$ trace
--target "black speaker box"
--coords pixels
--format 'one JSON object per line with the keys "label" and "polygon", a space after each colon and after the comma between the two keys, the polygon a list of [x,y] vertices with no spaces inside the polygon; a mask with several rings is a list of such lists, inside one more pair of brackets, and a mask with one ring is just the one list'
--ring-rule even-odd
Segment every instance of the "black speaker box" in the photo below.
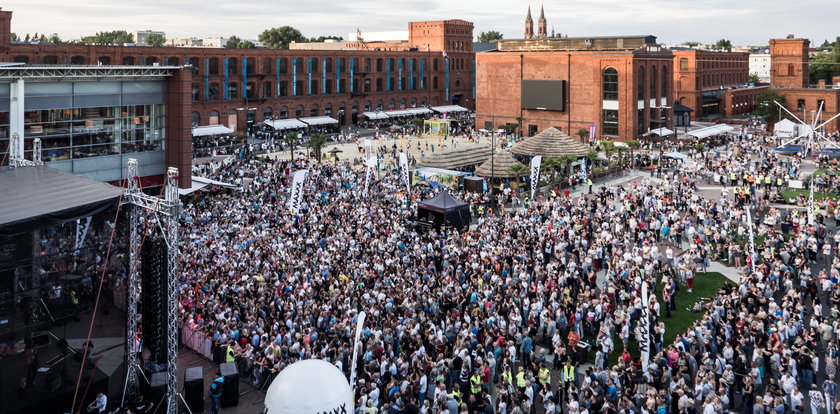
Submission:
{"label": "black speaker box", "polygon": [[195,413],[204,411],[204,387],[203,368],[199,366],[199,367],[186,368],[184,384],[184,397],[187,405],[192,412]]}
{"label": "black speaker box", "polygon": [[222,407],[230,407],[238,405],[239,395],[239,379],[237,369],[235,363],[221,363],[220,368],[221,374],[224,378],[223,392],[220,401]]}
{"label": "black speaker box", "polygon": [[148,400],[157,406],[160,406],[166,393],[168,372],[160,372],[158,373],[152,373],[150,380],[150,386],[148,396]]}

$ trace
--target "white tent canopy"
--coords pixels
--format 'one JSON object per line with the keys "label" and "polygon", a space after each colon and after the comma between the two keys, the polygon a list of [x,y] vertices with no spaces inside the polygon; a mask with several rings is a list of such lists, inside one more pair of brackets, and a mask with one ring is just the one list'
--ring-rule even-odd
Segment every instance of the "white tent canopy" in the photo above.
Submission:
{"label": "white tent canopy", "polygon": [[190,188],[184,189],[178,189],[179,195],[186,195],[202,189],[210,185],[214,185],[220,187],[231,189],[237,188],[235,185],[206,178],[197,176],[192,176],[192,184]]}
{"label": "white tent canopy", "polygon": [[729,125],[723,124],[719,124],[717,125],[711,126],[703,128],[688,132],[686,135],[698,138],[705,138],[716,135],[732,131],[735,129]]}
{"label": "white tent canopy", "polygon": [[789,138],[793,137],[797,135],[796,130],[797,132],[796,123],[788,119],[784,119],[774,124],[774,132],[777,137],[785,138]]}
{"label": "white tent canopy", "polygon": [[386,119],[390,117],[384,112],[379,111],[381,112],[363,112],[362,115],[366,117],[370,120],[375,120]]}
{"label": "white tent canopy", "polygon": [[394,110],[392,111],[388,111],[387,113],[388,117],[393,117],[410,116],[414,114],[414,113],[409,110]]}
{"label": "white tent canopy", "polygon": [[307,124],[297,119],[279,119],[277,120],[268,120],[263,123],[270,126],[274,129],[279,130],[294,129],[307,127]]}
{"label": "white tent canopy", "polygon": [[303,122],[311,126],[325,125],[332,124],[338,124],[338,120],[327,116],[317,116],[313,117],[298,118],[298,120]]}
{"label": "white tent canopy", "polygon": [[674,134],[674,131],[664,127],[660,128],[653,129],[648,133],[660,136],[666,136]]}
{"label": "white tent canopy", "polygon": [[419,108],[407,108],[406,110],[415,115],[430,114],[434,111],[427,108],[421,107]]}
{"label": "white tent canopy", "polygon": [[434,111],[440,113],[468,112],[469,110],[465,108],[458,105],[448,105],[444,106],[437,106],[430,108]]}
{"label": "white tent canopy", "polygon": [[233,129],[227,127],[223,125],[209,125],[205,126],[199,126],[192,129],[192,136],[195,137],[207,136],[216,135],[221,135],[233,133]]}

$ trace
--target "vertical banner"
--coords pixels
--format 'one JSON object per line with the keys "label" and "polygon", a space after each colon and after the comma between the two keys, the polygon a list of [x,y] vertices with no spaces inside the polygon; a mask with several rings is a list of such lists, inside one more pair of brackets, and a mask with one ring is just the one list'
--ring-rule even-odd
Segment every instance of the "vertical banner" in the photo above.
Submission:
{"label": "vertical banner", "polygon": [[300,210],[302,206],[303,200],[304,183],[308,170],[297,170],[293,176],[293,181],[290,190],[290,195],[288,207],[292,212],[293,214],[297,214]]}
{"label": "vertical banner", "polygon": [[292,58],[292,96],[297,96],[297,58]]}
{"label": "vertical banner", "polygon": [[369,185],[374,176],[377,164],[377,156],[371,156],[366,159],[365,179],[365,183],[364,194],[367,195],[368,193]]}
{"label": "vertical banner", "polygon": [[591,124],[589,127],[589,139],[591,140],[595,140],[596,135],[597,127],[595,124]]}
{"label": "vertical banner", "polygon": [[74,255],[77,255],[82,247],[90,226],[90,224],[93,216],[89,216],[83,219],[77,219],[77,223],[75,243],[75,250]]}
{"label": "vertical banner", "polygon": [[359,313],[357,321],[353,345],[352,362],[350,368],[350,384],[351,388],[355,389],[358,355],[362,347],[360,339],[366,317],[366,313],[363,311]]}
{"label": "vertical banner", "polygon": [[531,198],[533,199],[535,195],[539,182],[540,176],[541,156],[536,156],[531,159]]}
{"label": "vertical banner", "polygon": [[[756,258],[754,242],[754,238],[753,223],[749,206],[746,206],[745,208],[749,239],[750,268],[751,272],[755,271],[755,263]],[[809,218],[813,207],[809,205]]]}
{"label": "vertical banner", "polygon": [[642,305],[639,329],[642,337],[639,343],[639,347],[641,355],[642,370],[646,372],[649,361],[650,355],[650,317],[649,313],[650,309],[649,305],[648,288],[648,281],[642,281]]}
{"label": "vertical banner", "polygon": [[408,159],[406,153],[400,152],[399,156],[400,176],[401,180],[405,182],[407,193],[410,193],[410,183],[409,170]]}

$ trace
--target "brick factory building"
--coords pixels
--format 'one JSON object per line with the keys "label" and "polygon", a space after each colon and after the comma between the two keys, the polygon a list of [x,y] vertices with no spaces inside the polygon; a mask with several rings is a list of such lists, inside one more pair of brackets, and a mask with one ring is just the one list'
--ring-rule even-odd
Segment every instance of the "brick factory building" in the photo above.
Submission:
{"label": "brick factory building", "polygon": [[529,136],[548,127],[558,127],[572,136],[581,129],[589,130],[591,125],[595,125],[596,137],[623,140],[636,138],[653,129],[664,127],[673,128],[673,114],[672,109],[674,56],[670,50],[661,47],[654,36],[629,37],[549,38],[499,41],[497,51],[477,54],[476,128],[495,129],[498,125],[515,124],[521,119],[522,133]]}
{"label": "brick factory building", "polygon": [[[242,131],[247,122],[259,122],[270,115],[275,119],[322,115],[338,118],[340,109],[344,112],[342,124],[355,123],[358,115],[367,110],[454,104],[474,108],[474,54],[472,50],[473,24],[462,20],[453,20],[409,23],[409,43],[398,50],[378,50],[360,45],[358,50],[299,50],[154,47],[63,45],[14,43],[10,41],[12,11],[0,11],[0,60],[37,65],[154,65],[175,66],[188,64],[193,66],[191,111],[194,122],[200,125],[222,123]],[[236,108],[257,108],[243,111]]]}
{"label": "brick factory building", "polygon": [[674,99],[676,103],[691,110],[693,119],[716,117],[728,118],[747,115],[754,109],[755,99],[767,86],[749,86],[749,54],[745,52],[730,52],[672,48],[671,50],[674,55]]}
{"label": "brick factory building", "polygon": [[[808,54],[810,43],[809,39],[795,38],[792,34],[783,39],[770,39],[770,47],[771,63],[770,74],[771,88],[785,98],[787,108],[801,118],[806,117],[805,121],[809,123],[822,107],[822,113],[818,125],[836,115],[840,112],[840,76],[835,76],[830,83],[823,80],[814,85],[810,85],[810,59]],[[836,119],[825,126],[826,131],[831,134],[840,130],[840,119]]]}

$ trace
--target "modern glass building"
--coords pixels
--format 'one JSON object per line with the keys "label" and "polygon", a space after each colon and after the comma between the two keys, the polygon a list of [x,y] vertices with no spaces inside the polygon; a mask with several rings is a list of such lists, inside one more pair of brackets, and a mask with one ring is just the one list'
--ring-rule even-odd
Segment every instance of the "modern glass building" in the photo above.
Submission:
{"label": "modern glass building", "polygon": [[[137,158],[144,177],[162,175],[167,167],[166,153],[168,138],[167,93],[174,92],[172,77],[181,69],[176,67],[41,67],[25,66],[0,66],[0,159],[6,164],[13,158],[33,159],[32,149],[35,137],[41,140],[41,159],[49,166],[103,181],[112,182],[123,179],[124,169],[128,158]],[[15,138],[23,136],[22,149]]]}

